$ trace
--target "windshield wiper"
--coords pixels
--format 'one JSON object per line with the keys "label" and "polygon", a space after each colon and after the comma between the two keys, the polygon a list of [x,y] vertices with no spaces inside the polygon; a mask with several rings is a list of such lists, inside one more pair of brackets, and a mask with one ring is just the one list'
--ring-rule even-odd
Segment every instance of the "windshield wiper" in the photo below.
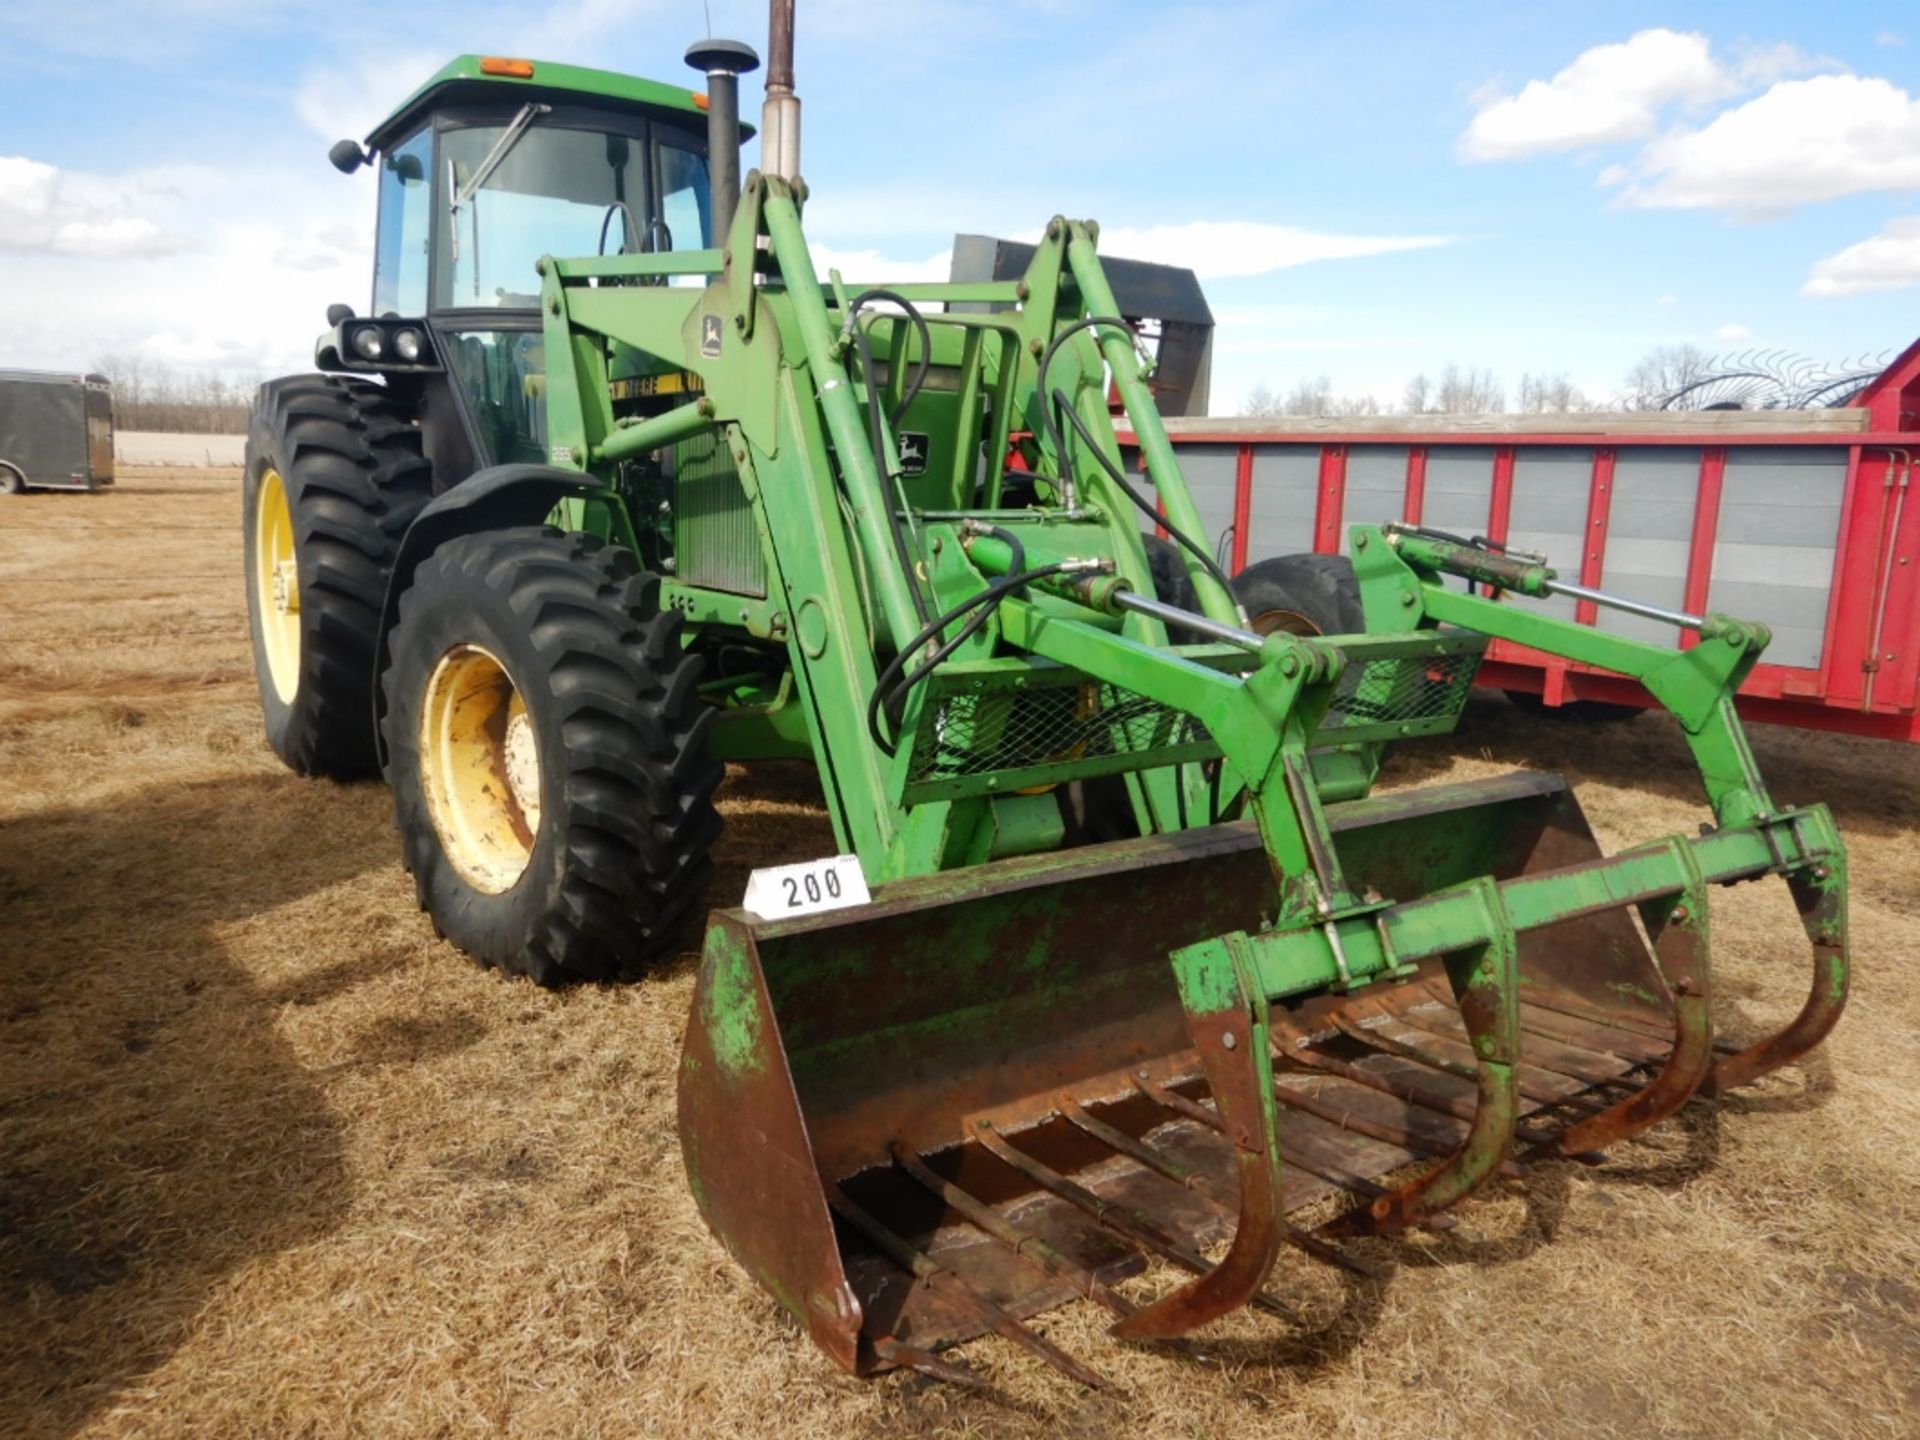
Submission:
{"label": "windshield wiper", "polygon": [[449,159],[449,188],[452,193],[449,210],[451,258],[457,262],[459,255],[457,223],[460,211],[475,195],[521,137],[537,118],[550,112],[551,106],[545,103],[529,102],[523,106],[482,160],[464,185],[457,185],[451,159]]}

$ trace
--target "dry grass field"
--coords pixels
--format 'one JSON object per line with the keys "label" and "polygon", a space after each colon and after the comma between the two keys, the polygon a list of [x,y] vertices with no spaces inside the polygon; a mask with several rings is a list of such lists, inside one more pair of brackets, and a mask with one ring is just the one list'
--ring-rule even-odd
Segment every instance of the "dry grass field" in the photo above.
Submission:
{"label": "dry grass field", "polygon": [[[1351,1283],[1289,1264],[1278,1282],[1304,1294],[1302,1325],[1247,1315],[1220,1324],[1206,1360],[1124,1350],[1084,1304],[1038,1322],[1115,1382],[1085,1393],[998,1338],[965,1347],[998,1392],[980,1396],[906,1375],[857,1382],[834,1369],[705,1233],[684,1183],[674,1129],[674,1061],[691,988],[691,956],[633,988],[550,994],[479,971],[436,940],[401,870],[382,788],[302,781],[282,771],[260,738],[245,637],[235,474],[131,471],[113,494],[10,497],[0,504],[0,1435],[1105,1436],[1916,1436],[1920,1412],[1920,749],[1762,729],[1753,739],[1781,800],[1832,802],[1852,845],[1857,998],[1832,1042],[1808,1062],[1718,1106],[1704,1104],[1597,1168],[1554,1163],[1467,1205],[1446,1237],[1365,1244],[1385,1279]],[[1394,782],[1529,766],[1569,770],[1609,848],[1699,820],[1683,746],[1655,717],[1603,729],[1533,723],[1493,697],[1476,701],[1463,736],[1398,755]],[[1727,892],[1715,910],[1720,1021],[1744,1039],[1798,1006],[1808,964],[1783,886]],[[716,898],[731,902],[752,866],[819,853],[832,839],[806,773],[732,776]]]}

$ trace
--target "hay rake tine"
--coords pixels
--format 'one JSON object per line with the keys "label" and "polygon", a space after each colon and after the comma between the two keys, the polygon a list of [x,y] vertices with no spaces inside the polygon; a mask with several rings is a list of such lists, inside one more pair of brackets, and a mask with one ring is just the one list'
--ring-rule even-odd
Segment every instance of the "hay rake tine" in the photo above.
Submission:
{"label": "hay rake tine", "polygon": [[[1208,1176],[1174,1160],[1136,1138],[1094,1117],[1072,1096],[1061,1097],[1062,1115],[1072,1124],[1100,1142],[1199,1195],[1223,1212],[1237,1213],[1237,1206],[1220,1194],[1218,1185]],[[1284,1235],[1289,1243],[1320,1260],[1368,1278],[1380,1278],[1380,1273],[1340,1248],[1288,1223]]]}
{"label": "hay rake tine", "polygon": [[[976,1121],[976,1133],[985,1149],[1028,1178],[1130,1240],[1191,1273],[1203,1276],[1215,1269],[1200,1253],[1140,1216],[1099,1197],[1013,1145],[986,1120]],[[1298,1315],[1275,1296],[1259,1290],[1249,1302],[1292,1323],[1299,1323]],[[1148,1338],[1127,1332],[1125,1338]]]}
{"label": "hay rake tine", "polygon": [[1096,1389],[1106,1388],[1105,1380],[1011,1315],[953,1271],[916,1248],[855,1203],[836,1185],[829,1193],[830,1207],[894,1262],[925,1283],[973,1311],[990,1329],[1014,1342],[1078,1382]]}

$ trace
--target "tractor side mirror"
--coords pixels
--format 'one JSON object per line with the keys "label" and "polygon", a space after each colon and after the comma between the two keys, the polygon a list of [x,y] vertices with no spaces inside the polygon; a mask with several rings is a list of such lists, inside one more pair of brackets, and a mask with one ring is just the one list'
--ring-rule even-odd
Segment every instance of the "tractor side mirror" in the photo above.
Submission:
{"label": "tractor side mirror", "polygon": [[357,141],[350,139],[343,139],[333,144],[328,153],[329,162],[343,174],[350,174],[368,162],[368,157]]}
{"label": "tractor side mirror", "polygon": [[329,305],[326,311],[327,324],[331,327],[336,327],[355,316],[353,307],[342,302],[336,302]]}

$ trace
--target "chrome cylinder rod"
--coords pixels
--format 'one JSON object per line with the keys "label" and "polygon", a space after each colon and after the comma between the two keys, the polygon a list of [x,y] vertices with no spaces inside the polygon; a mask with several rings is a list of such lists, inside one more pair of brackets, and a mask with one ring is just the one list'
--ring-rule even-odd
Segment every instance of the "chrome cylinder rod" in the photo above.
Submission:
{"label": "chrome cylinder rod", "polygon": [[1614,595],[1577,584],[1553,579],[1544,582],[1543,588],[1553,594],[1590,601],[1597,605],[1698,632],[1704,627],[1706,618],[1648,603]]}
{"label": "chrome cylinder rod", "polygon": [[1266,638],[1253,632],[1217,621],[1202,615],[1122,588],[1113,594],[1111,602],[1115,607],[1131,610],[1160,620],[1163,624],[1179,626],[1255,653],[1261,652]]}

